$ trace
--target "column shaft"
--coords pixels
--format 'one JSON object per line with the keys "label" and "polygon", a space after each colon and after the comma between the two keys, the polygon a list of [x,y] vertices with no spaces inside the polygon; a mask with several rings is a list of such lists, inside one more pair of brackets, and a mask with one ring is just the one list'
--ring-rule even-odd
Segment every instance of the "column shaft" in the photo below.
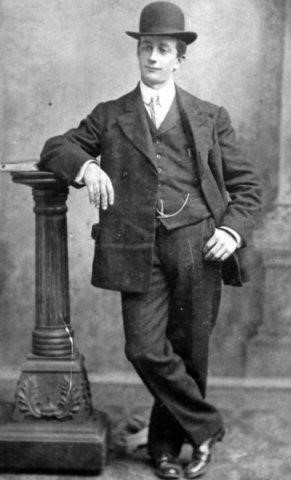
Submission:
{"label": "column shaft", "polygon": [[63,357],[71,354],[72,347],[71,342],[71,337],[69,299],[69,287],[68,264],[66,208],[67,190],[59,191],[55,189],[41,189],[37,186],[33,190],[33,196],[35,201],[36,227],[36,275],[35,279],[36,291],[36,320],[33,335],[32,352],[40,356]]}

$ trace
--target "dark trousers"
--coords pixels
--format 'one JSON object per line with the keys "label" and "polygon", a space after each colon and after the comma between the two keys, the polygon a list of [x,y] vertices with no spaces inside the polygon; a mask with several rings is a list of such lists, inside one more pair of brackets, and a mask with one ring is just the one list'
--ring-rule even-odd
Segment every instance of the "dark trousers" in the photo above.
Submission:
{"label": "dark trousers", "polygon": [[211,436],[222,437],[224,424],[216,408],[205,400],[207,373],[209,336],[217,316],[221,291],[221,280],[220,263],[203,260],[202,249],[208,238],[213,234],[215,226],[212,218],[207,218],[199,223],[178,229],[168,231],[158,221],[153,256],[152,278],[149,291],[144,294],[122,293],[122,302],[125,336],[126,340],[125,351],[127,358],[131,361],[137,372],[154,397],[155,401],[152,411],[149,432],[149,451],[153,454],[163,451],[177,454],[184,440],[188,439],[193,445],[198,445]]}

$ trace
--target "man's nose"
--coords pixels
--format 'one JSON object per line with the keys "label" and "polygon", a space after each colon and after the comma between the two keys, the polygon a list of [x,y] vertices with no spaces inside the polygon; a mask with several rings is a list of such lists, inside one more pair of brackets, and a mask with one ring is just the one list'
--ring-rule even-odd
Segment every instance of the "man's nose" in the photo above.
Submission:
{"label": "man's nose", "polygon": [[155,49],[153,49],[150,54],[149,56],[149,60],[152,62],[156,62],[157,60],[157,50]]}

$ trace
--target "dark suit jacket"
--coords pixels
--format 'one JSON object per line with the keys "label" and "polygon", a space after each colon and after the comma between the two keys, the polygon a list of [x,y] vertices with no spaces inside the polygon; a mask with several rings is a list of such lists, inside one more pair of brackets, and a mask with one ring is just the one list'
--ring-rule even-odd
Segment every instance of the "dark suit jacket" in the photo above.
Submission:
{"label": "dark suit jacket", "polygon": [[[149,286],[151,271],[151,263],[155,224],[155,208],[158,178],[154,150],[139,89],[138,86],[135,90],[116,100],[99,104],[88,117],[81,122],[78,128],[69,131],[63,135],[51,138],[45,145],[42,153],[40,167],[51,170],[68,183],[74,185],[74,180],[81,166],[89,159],[101,155],[101,165],[111,179],[115,192],[115,204],[105,212],[101,211],[100,224],[93,226],[92,235],[96,242],[92,278],[92,283],[99,287],[124,291],[145,292]],[[242,157],[236,145],[235,136],[228,114],[225,109],[200,100],[176,86],[177,98],[189,145],[197,162],[202,192],[215,220],[216,226],[224,225],[233,229],[241,235],[245,247],[260,204],[260,187],[251,162],[247,159]],[[223,263],[223,275],[225,283],[240,285],[247,277],[241,257],[244,249]]]}

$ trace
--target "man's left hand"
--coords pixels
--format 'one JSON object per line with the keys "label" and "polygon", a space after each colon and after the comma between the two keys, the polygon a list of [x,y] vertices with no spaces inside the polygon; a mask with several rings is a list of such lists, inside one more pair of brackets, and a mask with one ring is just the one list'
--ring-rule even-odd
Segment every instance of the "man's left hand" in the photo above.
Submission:
{"label": "man's left hand", "polygon": [[215,232],[211,238],[207,242],[204,247],[203,251],[205,260],[216,261],[223,261],[227,259],[236,249],[238,245],[236,240],[231,236],[233,235],[228,234],[225,230],[215,229]]}

